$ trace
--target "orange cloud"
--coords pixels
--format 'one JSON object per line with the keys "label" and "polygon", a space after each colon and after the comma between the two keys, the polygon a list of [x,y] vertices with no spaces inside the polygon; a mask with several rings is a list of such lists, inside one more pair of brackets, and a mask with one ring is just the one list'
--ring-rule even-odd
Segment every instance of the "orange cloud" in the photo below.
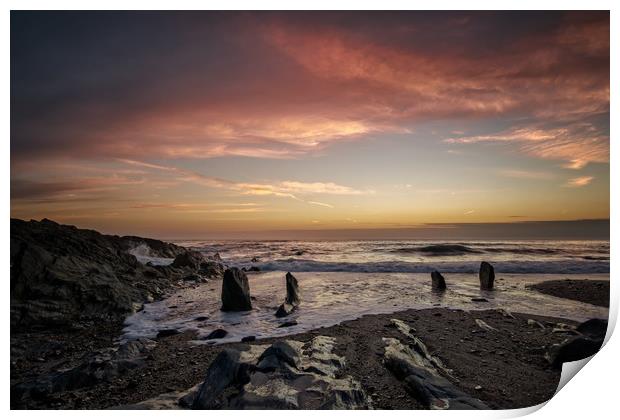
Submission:
{"label": "orange cloud", "polygon": [[590,176],[581,176],[583,177],[579,177],[571,179],[564,185],[567,187],[571,187],[573,188],[578,187],[582,187],[588,185],[593,181],[594,177]]}

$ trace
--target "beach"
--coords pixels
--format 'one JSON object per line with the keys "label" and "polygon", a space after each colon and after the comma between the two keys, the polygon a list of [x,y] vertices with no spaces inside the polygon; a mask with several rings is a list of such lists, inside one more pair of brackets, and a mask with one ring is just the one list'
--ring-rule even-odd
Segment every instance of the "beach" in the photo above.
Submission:
{"label": "beach", "polygon": [[[324,384],[342,380],[357,399],[337,408],[424,409],[433,407],[395,368],[388,358],[393,343],[426,349],[420,353],[437,380],[454,401],[492,409],[522,408],[545,402],[555,393],[561,370],[551,364],[554,349],[585,334],[575,329],[586,320],[607,318],[609,278],[604,272],[608,259],[593,267],[584,256],[603,257],[607,249],[600,243],[553,244],[554,260],[539,244],[521,244],[519,249],[529,256],[537,248],[537,257],[522,258],[521,272],[497,272],[493,290],[481,290],[476,272],[452,272],[496,251],[478,251],[474,245],[436,248],[417,262],[404,258],[410,267],[442,266],[447,290],[433,291],[430,273],[394,271],[293,271],[301,301],[290,314],[280,318],[273,315],[287,295],[284,271],[267,269],[274,259],[237,251],[247,245],[238,244],[235,253],[222,247],[215,264],[216,246],[195,246],[187,253],[187,243],[177,243],[178,248],[135,238],[131,242],[49,223],[22,225],[15,232],[15,242],[22,241],[27,256],[32,237],[48,252],[58,252],[46,236],[68,235],[74,242],[119,247],[109,258],[127,254],[134,274],[147,277],[134,284],[148,291],[134,310],[118,308],[118,314],[96,322],[77,318],[63,324],[54,314],[54,325],[24,317],[25,308],[41,311],[25,300],[12,299],[12,306],[23,311],[11,330],[11,399],[13,408],[191,408],[199,385],[209,376],[224,350],[252,354],[286,342],[306,348],[319,340],[329,340],[329,360],[338,360],[333,375],[319,378]],[[248,280],[252,309],[248,311],[221,312],[222,268],[235,265],[247,269],[238,271]],[[289,243],[267,243],[263,246],[288,251],[287,264],[306,264],[309,256],[323,255],[333,263],[360,268],[360,260],[373,258],[325,253],[325,245]],[[532,267],[559,267],[558,254],[571,261],[573,272],[579,259],[591,273],[532,273]],[[316,408],[309,403],[254,399],[250,404],[268,404],[262,408]],[[210,408],[248,408],[249,401],[232,398],[208,402]],[[504,267],[516,267],[513,244],[502,246],[511,259]],[[161,287],[159,296],[152,296],[151,280]],[[388,266],[379,256],[372,264]],[[245,389],[243,382],[226,389]],[[11,275],[21,275],[16,262]],[[387,253],[393,250],[403,244],[390,244]],[[109,257],[101,250],[101,265]],[[35,312],[40,321],[48,312]],[[498,243],[484,246],[498,250]],[[305,350],[298,354],[301,361],[306,355]],[[332,395],[329,386],[323,396]],[[387,244],[370,244],[384,248]],[[416,248],[431,246],[415,244]]]}

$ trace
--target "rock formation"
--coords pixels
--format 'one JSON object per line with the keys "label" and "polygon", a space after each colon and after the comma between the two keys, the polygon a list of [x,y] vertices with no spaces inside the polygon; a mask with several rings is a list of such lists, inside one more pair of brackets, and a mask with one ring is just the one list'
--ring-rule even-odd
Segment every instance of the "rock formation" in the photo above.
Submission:
{"label": "rock formation", "polygon": [[481,262],[479,273],[480,287],[483,290],[492,290],[494,286],[495,275],[493,266],[486,262]]}
{"label": "rock formation", "polygon": [[333,352],[335,339],[324,336],[317,336],[306,344],[292,340],[277,341],[272,346],[254,345],[247,351],[240,352],[236,350],[228,349],[220,353],[209,367],[204,381],[196,391],[191,391],[181,399],[195,409],[363,409],[372,408],[370,400],[359,384],[349,376],[339,374],[344,366],[344,359]]}
{"label": "rock formation", "polygon": [[451,383],[445,376],[451,377],[450,373],[437,358],[431,356],[426,347],[413,333],[413,329],[402,321],[394,319],[392,321],[400,331],[414,342],[410,345],[405,345],[400,340],[393,338],[382,338],[385,345],[384,361],[387,368],[401,381],[408,392],[428,409],[489,409],[484,403],[460,390]]}
{"label": "rock formation", "polygon": [[247,277],[244,271],[237,268],[236,266],[225,271],[222,286],[222,311],[246,311],[252,309],[249,284]]}
{"label": "rock formation", "polygon": [[433,271],[431,274],[432,283],[432,287],[433,291],[442,291],[446,289],[446,285],[444,277],[437,271]]}
{"label": "rock formation", "polygon": [[[140,307],[143,302],[157,298],[181,279],[181,269],[167,274],[142,264],[127,251],[140,238],[132,237],[126,238],[101,234],[92,230],[79,229],[73,226],[62,225],[46,219],[27,222],[11,218],[11,277],[10,281],[11,313],[11,325],[23,328],[30,325],[53,326],[66,326],[81,322],[106,322],[120,319]],[[184,248],[154,240],[144,239],[154,247],[153,252],[160,248],[164,256],[169,256],[174,252],[183,252]]]}
{"label": "rock formation", "polygon": [[297,279],[288,271],[285,278],[286,282],[286,296],[285,301],[278,309],[275,314],[276,317],[284,317],[289,315],[296,310],[299,305],[301,301],[299,294],[299,288]]}

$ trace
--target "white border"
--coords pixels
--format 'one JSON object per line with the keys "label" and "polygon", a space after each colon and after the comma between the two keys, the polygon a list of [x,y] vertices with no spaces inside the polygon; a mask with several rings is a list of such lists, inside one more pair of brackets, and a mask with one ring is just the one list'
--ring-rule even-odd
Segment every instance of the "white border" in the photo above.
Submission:
{"label": "white border", "polygon": [[[582,1],[557,1],[529,0],[496,2],[487,0],[414,2],[392,0],[372,1],[358,0],[323,0],[287,2],[274,0],[255,1],[243,0],[216,1],[178,0],[173,2],[158,0],[147,1],[116,0],[81,2],[73,0],[58,0],[53,2],[41,0],[14,1],[4,1],[5,12],[2,16],[2,44],[4,100],[2,106],[4,140],[2,142],[4,179],[0,187],[5,198],[5,216],[0,224],[2,243],[0,254],[5,268],[3,281],[5,289],[5,320],[2,333],[6,343],[1,349],[5,361],[2,366],[4,381],[2,387],[5,411],[10,405],[9,362],[9,274],[10,256],[9,252],[10,180],[10,66],[10,10],[66,9],[91,10],[109,9],[128,10],[147,9],[170,10],[197,10],[206,8],[216,10],[307,10],[311,9],[416,10],[483,10],[611,10],[612,48],[611,91],[617,91],[617,45],[619,20],[614,6],[617,2],[596,0]],[[617,338],[609,335],[607,344],[578,375],[577,379],[571,381],[548,403],[531,409],[484,412],[454,412],[404,411],[375,413],[371,412],[321,412],[321,416],[370,418],[378,415],[398,419],[409,419],[413,416],[424,418],[432,417],[469,419],[518,417],[532,412],[531,419],[548,417],[565,418],[611,418],[617,410],[615,390],[619,363],[615,355],[619,353],[620,345]],[[182,412],[183,417],[227,419],[238,418],[266,419],[283,418],[290,416],[290,412],[255,412],[251,413],[221,411],[217,412]],[[619,230],[618,213],[618,194],[611,194],[611,278],[618,272],[616,261],[618,257],[615,245]],[[113,417],[128,418],[150,418],[170,415],[170,412],[118,412],[92,411],[87,414],[95,419]],[[44,413],[29,411],[11,411],[10,416],[17,418],[33,418],[41,416],[51,420],[69,417],[82,417],[85,412],[49,411]],[[620,179],[617,148],[611,143],[611,192],[616,188]],[[619,290],[612,281],[612,305],[610,309],[610,332],[617,319]],[[294,414],[301,419],[317,416],[317,412],[307,411]],[[616,101],[611,100],[611,115],[618,115]],[[611,117],[611,132],[614,133],[614,119]]]}

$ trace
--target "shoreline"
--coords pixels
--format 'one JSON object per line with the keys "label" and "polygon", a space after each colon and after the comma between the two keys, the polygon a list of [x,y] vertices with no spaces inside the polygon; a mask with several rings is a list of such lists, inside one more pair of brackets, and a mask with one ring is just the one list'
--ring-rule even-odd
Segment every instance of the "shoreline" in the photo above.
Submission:
{"label": "shoreline", "polygon": [[[578,323],[570,320],[515,313],[513,320],[498,310],[465,311],[439,308],[429,309],[411,309],[390,314],[366,315],[354,320],[297,334],[261,339],[251,343],[231,343],[211,345],[191,345],[194,333],[188,332],[157,339],[157,345],[149,351],[142,366],[131,370],[109,382],[103,382],[90,387],[55,393],[38,400],[12,404],[12,408],[66,408],[95,409],[136,404],[166,393],[184,391],[201,382],[211,362],[224,349],[247,349],[251,345],[271,344],[279,340],[292,339],[307,342],[318,334],[336,338],[335,352],[347,360],[342,373],[356,379],[373,399],[373,407],[387,409],[423,409],[421,405],[406,392],[402,384],[382,365],[382,337],[404,338],[390,323],[393,318],[407,322],[416,329],[418,335],[433,355],[439,357],[454,373],[459,388],[495,409],[521,408],[542,403],[554,395],[561,371],[552,369],[544,355],[550,345],[562,343],[570,334],[553,331],[553,325],[560,323],[575,327]],[[22,367],[21,374],[14,376],[13,364],[11,371],[11,385],[28,370],[41,373],[53,367],[68,366],[99,346],[84,336],[82,345],[89,350],[72,355],[47,358],[42,363],[34,362]],[[30,341],[37,336],[42,344],[50,336],[46,332],[30,333]],[[118,336],[99,339],[99,345],[110,346]],[[485,331],[475,322],[480,319],[498,331]],[[113,332],[109,330],[98,333],[105,335]],[[78,342],[74,337],[66,341]]]}

